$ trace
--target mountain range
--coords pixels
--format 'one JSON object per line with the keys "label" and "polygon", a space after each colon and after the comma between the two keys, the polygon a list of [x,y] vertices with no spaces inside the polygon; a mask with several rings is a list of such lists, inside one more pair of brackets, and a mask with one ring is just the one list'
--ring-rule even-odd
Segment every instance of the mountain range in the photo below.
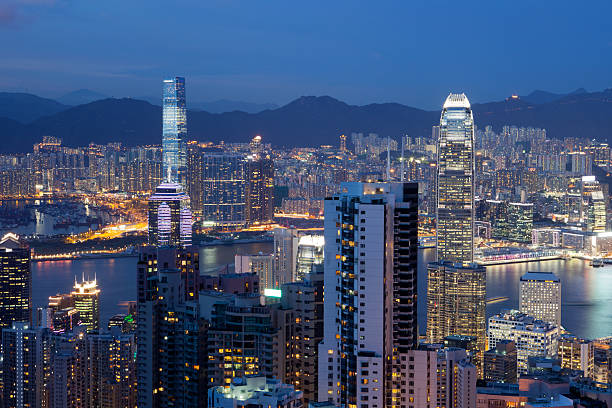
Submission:
{"label": "mountain range", "polygon": [[[237,111],[220,113],[192,110],[188,112],[189,138],[204,141],[244,142],[259,133],[265,141],[275,146],[317,146],[323,144],[337,144],[339,134],[355,132],[372,133],[398,138],[402,135],[423,136],[431,134],[431,127],[439,122],[440,111],[429,111],[394,103],[371,104],[362,106],[350,105],[328,96],[305,96],[297,99],[284,106],[255,113]],[[45,135],[61,136],[66,146],[84,146],[91,142],[102,144],[119,141],[128,146],[161,143],[161,108],[146,101],[127,98],[109,98],[73,106],[28,94],[0,93],[0,135],[2,142],[0,152],[27,152]],[[550,137],[585,137],[612,142],[612,88],[597,93],[580,90],[564,95],[535,91],[528,95],[494,102],[472,104],[476,123],[480,128],[491,124],[497,131],[504,125],[530,126],[546,128]]]}

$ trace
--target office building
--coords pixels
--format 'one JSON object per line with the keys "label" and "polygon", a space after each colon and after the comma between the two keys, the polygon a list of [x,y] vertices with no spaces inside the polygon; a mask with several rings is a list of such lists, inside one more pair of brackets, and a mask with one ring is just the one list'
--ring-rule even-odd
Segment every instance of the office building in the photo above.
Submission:
{"label": "office building", "polygon": [[270,223],[273,219],[274,215],[274,164],[271,158],[265,154],[254,154],[247,157],[245,166],[246,190],[245,208],[246,220],[249,225]]}
{"label": "office building", "polygon": [[178,183],[184,185],[186,176],[187,136],[187,115],[185,91],[185,79],[181,77],[163,80],[162,134],[162,147],[163,179],[169,183]]}
{"label": "office building", "polygon": [[[199,300],[203,318],[209,322],[207,347],[208,357],[208,385],[213,386],[229,386],[234,377],[257,375],[282,379],[285,374],[286,343],[293,340],[290,335],[279,339],[292,329],[282,330],[274,326],[274,310],[269,306],[260,305],[260,294],[244,294],[234,295],[217,292],[201,292]],[[285,324],[284,319],[279,319],[281,325]]]}
{"label": "office building", "polygon": [[2,366],[3,402],[5,407],[47,407],[49,398],[45,385],[45,381],[47,377],[49,361],[49,329],[35,329],[27,322],[13,322],[10,327],[2,329],[2,349],[3,353]]}
{"label": "office building", "polygon": [[483,362],[483,379],[488,382],[505,383],[516,384],[518,379],[517,372],[517,352],[515,343],[510,340],[502,340],[497,343],[496,347],[489,350],[484,353]]}
{"label": "office building", "polygon": [[23,322],[31,322],[31,281],[30,258],[30,249],[21,241],[17,235],[10,233],[6,233],[0,241],[0,328],[11,327],[12,323],[16,321]]}
{"label": "office building", "polygon": [[306,275],[314,271],[317,268],[323,268],[324,250],[324,235],[304,235],[299,238],[297,250],[296,269],[296,280],[303,280]]}
{"label": "office building", "polygon": [[75,277],[75,283],[72,291],[70,295],[74,304],[74,308],[79,312],[79,316],[81,323],[87,326],[87,332],[98,331],[100,328],[100,289],[98,288],[96,279],[92,280],[85,280],[83,276],[82,282],[77,282]]}
{"label": "office building", "polygon": [[520,278],[519,297],[519,311],[542,321],[549,322],[557,327],[561,327],[561,281],[553,272],[528,272]]}
{"label": "office building", "polygon": [[561,368],[582,371],[584,376],[592,379],[594,371],[594,345],[592,341],[580,338],[568,334],[564,334],[559,337],[558,344],[558,357],[561,363]]}
{"label": "office building", "polygon": [[322,341],[324,320],[323,309],[323,265],[321,264],[311,273],[307,274],[299,281],[282,285],[281,303],[283,308],[292,310],[294,318],[294,340],[290,345],[290,362],[287,366],[284,382],[291,384],[298,390],[303,391],[303,398],[305,403],[317,401],[318,373],[318,344]]}
{"label": "office building", "polygon": [[438,261],[461,262],[472,262],[473,258],[474,186],[474,128],[473,117],[470,104],[465,94],[450,94],[444,103],[440,121],[440,134],[438,144],[437,203],[437,257]]}
{"label": "office building", "polygon": [[210,152],[204,150],[198,153],[199,167],[189,171],[195,173],[190,184],[192,186],[189,190],[193,205],[193,209],[200,212],[203,226],[225,229],[240,227],[246,225],[246,196],[247,190],[246,167],[246,158],[240,154]]}
{"label": "office building", "polygon": [[339,194],[325,199],[324,302],[324,339],[319,345],[319,368],[318,401],[328,400],[340,406],[354,406],[365,404],[371,408],[400,406],[406,391],[402,384],[406,379],[402,366],[407,364],[407,352],[417,345],[417,235],[418,185],[413,183],[342,183]]}
{"label": "office building", "polygon": [[557,356],[557,352],[559,332],[559,328],[553,324],[539,320],[520,312],[516,310],[508,310],[489,318],[488,327],[488,343],[490,348],[496,348],[498,343],[503,340],[511,340],[515,343],[517,352],[517,369],[519,374],[526,374],[528,371],[528,360],[531,356],[548,358]]}
{"label": "office building", "polygon": [[473,263],[459,264],[453,264],[449,262],[437,262],[428,264],[427,308],[427,342],[432,343],[442,343],[445,337],[455,335],[476,337],[477,341],[477,352],[473,360],[481,374],[482,354],[485,350],[486,338],[486,271],[484,267]]}
{"label": "office building", "polygon": [[434,346],[422,346],[415,350],[408,351],[408,358],[406,368],[407,384],[402,386],[406,389],[406,397],[401,402],[400,406],[407,407],[438,408],[436,407],[455,408],[461,407],[466,408],[476,406],[476,392],[477,370],[475,366],[471,364],[465,350],[456,348],[441,348]]}
{"label": "office building", "polygon": [[299,408],[303,406],[301,401],[302,397],[302,392],[295,390],[293,386],[281,383],[279,380],[266,378],[262,376],[235,377],[228,387],[219,386],[210,389],[208,393],[208,408],[264,408],[268,407],[283,408]]}
{"label": "office building", "polygon": [[148,241],[150,245],[187,246],[191,245],[192,235],[192,218],[189,197],[183,190],[180,184],[174,183],[163,183],[156,188],[154,193],[149,197],[148,206]]}
{"label": "office building", "polygon": [[295,281],[297,278],[297,274],[296,270],[297,264],[298,242],[299,242],[298,232],[296,228],[275,228],[273,232],[274,240],[274,263],[275,273],[278,277],[280,285]]}
{"label": "office building", "polygon": [[533,204],[529,203],[509,203],[507,209],[508,240],[523,243],[531,243],[532,239],[533,219]]}
{"label": "office building", "polygon": [[242,273],[255,273],[259,278],[259,284],[262,289],[275,289],[280,288],[281,280],[281,276],[277,272],[274,266],[275,259],[274,254],[264,254],[260,252],[259,254],[245,255],[235,255],[235,272],[239,274]]}
{"label": "office building", "polygon": [[486,268],[473,263],[474,185],[474,122],[470,104],[465,94],[450,94],[445,101],[441,115],[438,146],[437,201],[437,262],[428,264],[427,311],[427,338],[429,343],[441,343],[445,337],[451,335],[472,336],[477,338],[479,352],[474,361],[481,374],[482,354],[485,350],[486,322],[485,310],[486,302]]}

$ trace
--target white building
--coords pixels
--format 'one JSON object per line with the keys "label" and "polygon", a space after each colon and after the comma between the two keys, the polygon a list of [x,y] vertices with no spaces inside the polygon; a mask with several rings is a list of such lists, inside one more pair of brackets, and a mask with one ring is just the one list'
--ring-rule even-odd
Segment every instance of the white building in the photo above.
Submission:
{"label": "white building", "polygon": [[220,386],[209,389],[208,394],[208,408],[236,408],[240,407],[257,408],[266,408],[270,407],[279,408],[298,408],[303,406],[302,401],[302,392],[295,390],[293,386],[281,383],[279,380],[256,376],[234,378],[229,387],[224,387]]}
{"label": "white building", "polygon": [[292,282],[296,280],[296,271],[298,244],[298,229],[291,227],[293,228],[275,228],[273,232],[274,240],[274,263],[275,273],[279,279],[279,285],[286,283]]}
{"label": "white building", "polygon": [[426,349],[412,350],[408,352],[408,362],[406,366],[407,374],[407,400],[402,400],[402,406],[406,407],[433,408],[439,407],[454,408],[467,408],[476,406],[476,394],[477,368],[470,363],[466,351],[458,348],[438,348],[432,345]]}
{"label": "white building", "polygon": [[500,340],[511,340],[515,342],[517,351],[517,370],[519,374],[526,374],[528,370],[528,358],[531,356],[538,356],[551,358],[556,357],[558,344],[559,330],[558,326],[540,320],[515,310],[507,310],[499,314],[490,317],[488,323],[488,344],[490,349],[495,348]]}
{"label": "white building", "polygon": [[325,199],[324,237],[325,241],[324,258],[324,339],[319,345],[319,372],[318,401],[328,400],[339,406],[377,408],[398,406],[406,391],[404,366],[407,362],[407,352],[416,347],[418,338],[416,308],[418,185],[414,183],[342,183],[341,194]]}
{"label": "white building", "polygon": [[264,254],[260,252],[259,254],[245,255],[235,255],[235,273],[255,273],[259,276],[260,282],[260,287],[263,289],[271,289],[280,287],[279,279],[275,271],[274,264],[274,254]]}
{"label": "white building", "polygon": [[519,311],[537,319],[549,322],[558,327],[561,327],[561,281],[553,272],[528,272],[520,278],[519,297]]}

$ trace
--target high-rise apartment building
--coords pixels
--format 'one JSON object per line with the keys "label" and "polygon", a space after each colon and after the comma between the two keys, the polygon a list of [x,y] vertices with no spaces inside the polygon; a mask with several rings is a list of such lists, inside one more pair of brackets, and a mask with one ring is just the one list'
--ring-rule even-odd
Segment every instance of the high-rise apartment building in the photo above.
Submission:
{"label": "high-rise apartment building", "polygon": [[430,343],[441,343],[445,337],[451,335],[472,336],[477,337],[478,351],[475,362],[481,374],[482,354],[485,350],[486,338],[486,268],[473,263],[474,187],[474,123],[470,104],[465,94],[450,94],[444,103],[441,115],[438,144],[437,203],[437,262],[428,265],[427,314],[427,338]]}
{"label": "high-rise apartment building", "polygon": [[517,372],[517,352],[515,343],[510,340],[502,340],[497,343],[496,347],[486,351],[483,358],[483,379],[488,382],[507,383],[516,384],[518,379]]}
{"label": "high-rise apartment building", "polygon": [[407,380],[402,367],[407,364],[407,352],[417,345],[417,239],[418,185],[413,183],[342,183],[339,194],[325,200],[324,303],[324,339],[319,345],[319,368],[318,401],[330,400],[340,406],[354,407],[366,405],[373,408],[400,406],[407,390],[403,385]]}
{"label": "high-rise apartment building", "polygon": [[450,94],[444,103],[440,121],[440,134],[438,142],[437,206],[437,259],[452,262],[472,262],[473,258],[474,186],[474,122],[470,104],[465,94]]}
{"label": "high-rise apartment building", "polygon": [[323,283],[324,277],[322,264],[314,266],[312,272],[305,275],[301,281],[283,284],[281,303],[284,308],[292,310],[295,321],[294,328],[294,339],[290,346],[291,363],[287,365],[284,382],[291,384],[298,390],[302,391],[305,403],[318,401],[317,389],[318,385],[318,344],[322,341],[324,320],[323,311]]}
{"label": "high-rise apartment building", "polygon": [[274,267],[276,271],[275,273],[279,278],[280,285],[295,281],[297,278],[297,274],[296,270],[297,266],[297,257],[299,237],[297,229],[292,227],[293,228],[275,228],[273,232],[274,238]]}
{"label": "high-rise apartment building", "polygon": [[275,260],[274,254],[265,254],[261,253],[249,255],[235,255],[235,269],[236,273],[255,273],[259,277],[260,287],[263,289],[275,289],[280,288],[281,282],[281,277],[277,274],[274,266]]}
{"label": "high-rise apartment building", "polygon": [[465,350],[457,348],[439,348],[435,346],[423,346],[418,349],[408,351],[408,359],[406,363],[407,376],[407,383],[402,387],[406,389],[406,397],[402,399],[400,407],[411,407],[434,408],[440,407],[449,408],[461,408],[476,407],[476,392],[477,370],[475,366],[471,364]]}
{"label": "high-rise apartment building", "polygon": [[21,241],[17,235],[10,233],[6,233],[0,241],[0,329],[6,327],[11,327],[12,323],[16,321],[21,322],[31,322],[31,281],[30,258],[30,249]]}
{"label": "high-rise apartment building", "polygon": [[591,378],[593,377],[594,367],[594,345],[592,341],[579,338],[575,336],[567,334],[559,336],[558,345],[558,357],[561,363],[561,367],[573,370],[578,370],[583,372],[584,377]]}
{"label": "high-rise apartment building", "polygon": [[205,407],[206,399],[201,397],[207,393],[207,360],[206,337],[207,323],[201,319],[197,301],[188,300],[181,270],[176,268],[163,269],[152,266],[155,260],[153,254],[143,254],[138,264],[137,336],[137,405],[154,408],[171,406],[192,407]]}
{"label": "high-rise apartment building", "polygon": [[98,288],[96,279],[90,280],[86,280],[83,278],[82,282],[77,282],[75,278],[75,283],[70,295],[74,304],[74,308],[79,312],[79,316],[81,323],[87,326],[87,332],[98,331],[100,328],[100,289]]}
{"label": "high-rise apartment building", "polygon": [[488,323],[488,343],[490,348],[496,348],[499,342],[505,340],[510,340],[514,341],[517,351],[517,369],[519,374],[526,374],[528,371],[528,360],[531,356],[552,358],[557,356],[557,352],[559,332],[559,328],[553,324],[539,320],[515,310],[508,310],[490,317]]}
{"label": "high-rise apartment building", "polygon": [[561,281],[553,272],[528,272],[520,278],[519,289],[519,311],[542,321],[549,322],[557,327],[561,327]]}
{"label": "high-rise apartment building", "polygon": [[529,203],[509,203],[507,209],[508,238],[513,241],[524,243],[531,243],[532,239],[533,219],[533,204]]}
{"label": "high-rise apartment building", "polygon": [[149,244],[154,245],[185,246],[191,245],[192,239],[192,217],[189,197],[183,190],[182,185],[175,183],[163,183],[156,188],[154,193],[149,197],[148,206],[148,232]]}
{"label": "high-rise apartment building", "polygon": [[35,329],[27,322],[13,322],[10,327],[2,329],[2,348],[3,356],[2,363],[3,405],[7,407],[49,407],[49,396],[45,385],[45,381],[48,374],[49,358],[49,329]]}
{"label": "high-rise apartment building", "polygon": [[187,115],[185,91],[185,79],[181,77],[176,77],[171,79],[164,79],[163,84],[162,130],[162,146],[163,178],[166,182],[184,184],[186,176],[186,162],[187,150],[186,146],[187,130]]}

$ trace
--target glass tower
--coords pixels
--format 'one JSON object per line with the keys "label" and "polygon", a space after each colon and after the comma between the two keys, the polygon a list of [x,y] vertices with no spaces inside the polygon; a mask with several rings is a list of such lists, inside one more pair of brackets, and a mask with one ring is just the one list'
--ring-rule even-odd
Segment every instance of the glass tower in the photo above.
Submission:
{"label": "glass tower", "polygon": [[465,94],[450,94],[444,103],[440,121],[440,134],[438,143],[437,206],[437,259],[454,262],[473,262],[474,183],[474,128],[473,117],[470,104]]}
{"label": "glass tower", "polygon": [[163,80],[163,120],[162,129],[163,133],[162,138],[163,162],[163,179],[168,182],[184,184],[186,175],[186,158],[187,154],[186,149],[187,125],[186,110],[185,85],[185,79],[181,77],[175,77],[175,78]]}

